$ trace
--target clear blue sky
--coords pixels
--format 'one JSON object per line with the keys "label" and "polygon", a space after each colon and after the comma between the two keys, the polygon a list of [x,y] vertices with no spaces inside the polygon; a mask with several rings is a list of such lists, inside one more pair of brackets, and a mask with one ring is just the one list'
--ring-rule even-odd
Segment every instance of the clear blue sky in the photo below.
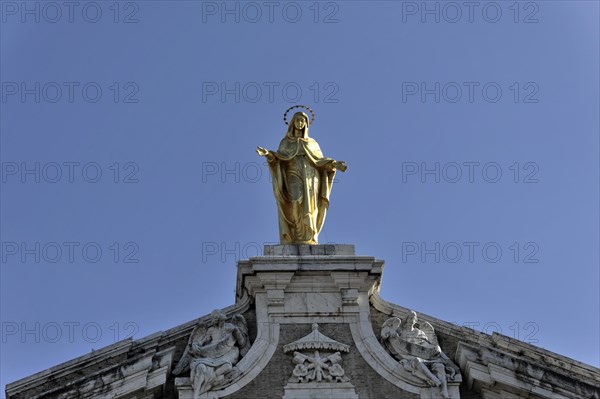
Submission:
{"label": "clear blue sky", "polygon": [[337,177],[321,242],[353,243],[359,253],[386,260],[382,294],[385,299],[441,319],[515,337],[590,364],[599,366],[599,7],[596,1],[474,2],[472,8],[457,3],[372,1],[241,3],[187,1],[83,2],[71,9],[62,2],[1,2],[1,31],[1,295],[1,386],[133,335],[137,339],[233,304],[237,259],[256,255],[261,245],[278,241],[277,214],[267,169],[255,151],[256,145],[276,149],[285,132],[282,111],[296,103],[311,105],[317,113],[310,132],[327,156],[346,161],[350,169]]}

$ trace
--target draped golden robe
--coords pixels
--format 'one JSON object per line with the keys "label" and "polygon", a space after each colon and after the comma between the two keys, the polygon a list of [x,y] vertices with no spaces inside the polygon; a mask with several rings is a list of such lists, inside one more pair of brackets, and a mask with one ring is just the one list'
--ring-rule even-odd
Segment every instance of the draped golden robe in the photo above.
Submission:
{"label": "draped golden robe", "polygon": [[290,129],[281,143],[277,152],[270,152],[273,156],[268,159],[273,185],[273,189],[278,207],[280,240],[282,244],[317,244],[319,234],[323,226],[329,204],[329,199],[334,177],[336,172],[333,159],[324,157],[317,142],[313,139],[308,137],[306,128],[304,137],[293,137]]}

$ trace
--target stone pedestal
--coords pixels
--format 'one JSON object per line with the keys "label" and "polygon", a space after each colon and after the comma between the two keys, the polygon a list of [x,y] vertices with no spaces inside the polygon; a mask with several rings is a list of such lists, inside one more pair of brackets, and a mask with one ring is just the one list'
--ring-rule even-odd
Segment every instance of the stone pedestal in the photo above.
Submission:
{"label": "stone pedestal", "polygon": [[368,256],[355,256],[354,245],[267,245],[264,250],[265,256],[238,262],[237,297],[241,298],[247,292],[256,302],[257,314],[261,312],[262,321],[274,323],[348,322],[350,318],[358,318],[360,311],[358,304],[359,299],[366,303],[371,292],[379,286],[384,262]]}

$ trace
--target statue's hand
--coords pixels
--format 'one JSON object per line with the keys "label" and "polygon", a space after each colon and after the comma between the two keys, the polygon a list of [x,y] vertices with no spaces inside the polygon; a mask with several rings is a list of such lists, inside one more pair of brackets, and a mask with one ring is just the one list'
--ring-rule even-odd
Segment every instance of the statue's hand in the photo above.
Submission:
{"label": "statue's hand", "polygon": [[345,172],[347,169],[348,168],[344,161],[334,161],[334,166],[335,168],[340,170],[343,172]]}
{"label": "statue's hand", "polygon": [[259,155],[264,156],[266,157],[268,162],[272,162],[275,158],[275,155],[270,151],[262,147],[257,147],[256,151]]}
{"label": "statue's hand", "polygon": [[259,146],[258,148],[257,146],[256,152],[261,156],[268,156],[270,151],[264,148]]}
{"label": "statue's hand", "polygon": [[201,344],[197,342],[193,342],[190,347],[190,353],[191,351],[192,355],[197,356],[201,355],[202,350],[203,348]]}

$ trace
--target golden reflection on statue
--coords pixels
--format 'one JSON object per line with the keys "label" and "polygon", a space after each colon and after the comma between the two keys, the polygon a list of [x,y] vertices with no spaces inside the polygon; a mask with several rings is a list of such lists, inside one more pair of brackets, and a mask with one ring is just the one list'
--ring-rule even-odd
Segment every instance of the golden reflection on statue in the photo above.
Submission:
{"label": "golden reflection on statue", "polygon": [[338,169],[345,173],[347,167],[345,162],[324,157],[317,142],[308,136],[309,126],[314,120],[314,113],[307,106],[294,106],[287,110],[285,114],[294,108],[304,108],[310,111],[313,117],[310,122],[307,113],[301,112],[295,113],[290,123],[286,134],[280,144],[278,151],[271,151],[261,147],[256,150],[258,154],[267,158],[272,178],[274,192],[278,208],[280,240],[282,244],[317,244],[319,234],[323,226],[329,204],[329,199],[335,174]]}

